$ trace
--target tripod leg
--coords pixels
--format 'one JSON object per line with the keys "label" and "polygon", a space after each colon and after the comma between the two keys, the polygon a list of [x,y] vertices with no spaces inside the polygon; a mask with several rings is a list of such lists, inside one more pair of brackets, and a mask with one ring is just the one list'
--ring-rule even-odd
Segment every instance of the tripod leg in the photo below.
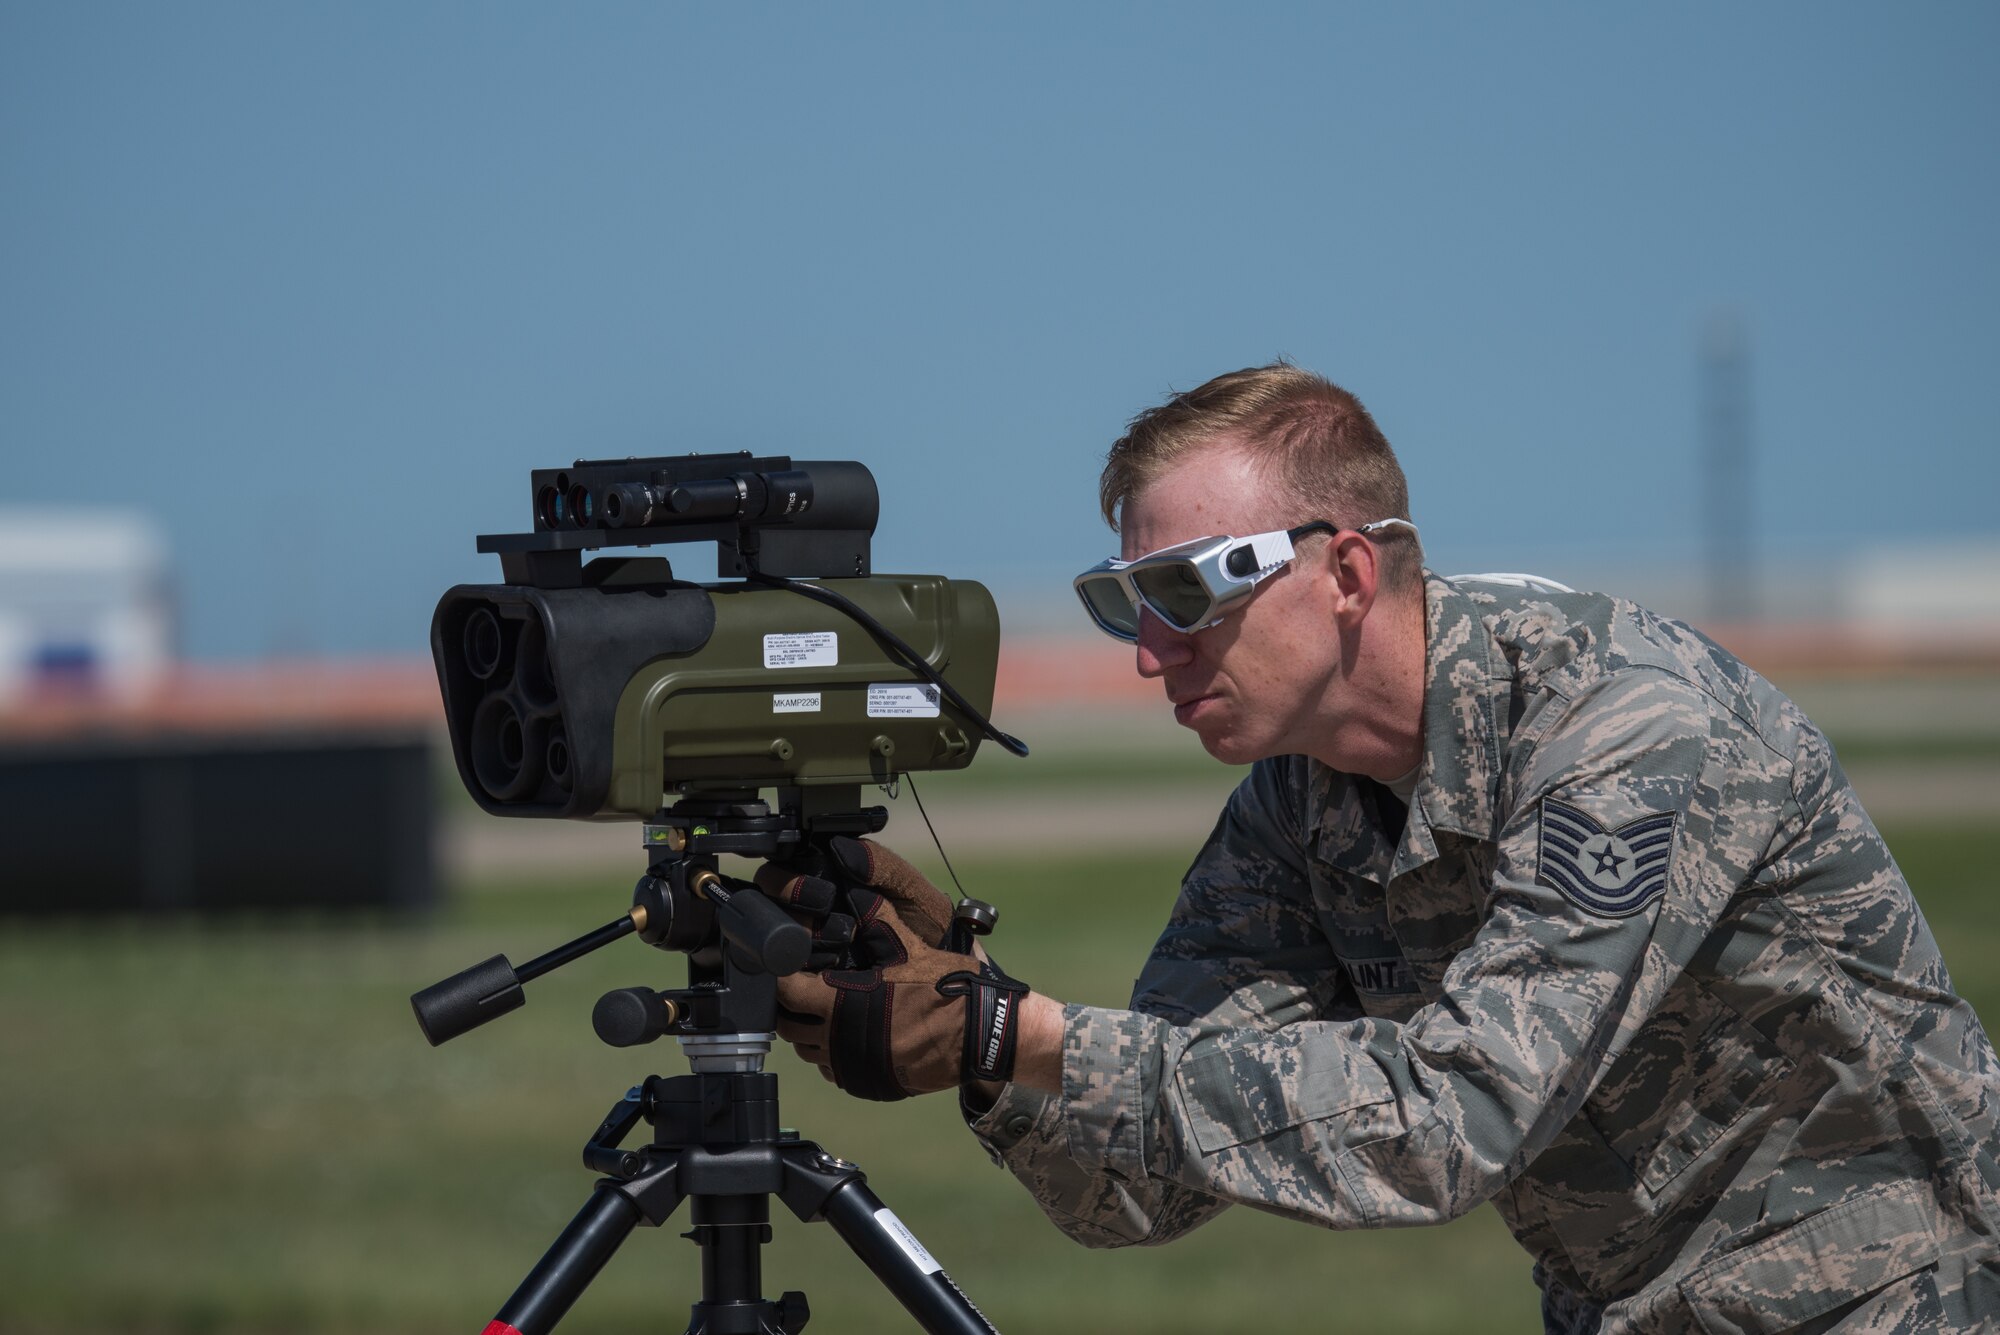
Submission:
{"label": "tripod leg", "polygon": [[624,1193],[601,1184],[487,1327],[482,1335],[548,1335],[641,1219],[641,1207]]}
{"label": "tripod leg", "polygon": [[857,1175],[833,1191],[822,1207],[825,1220],[930,1335],[998,1335],[997,1330],[955,1284],[928,1251]]}

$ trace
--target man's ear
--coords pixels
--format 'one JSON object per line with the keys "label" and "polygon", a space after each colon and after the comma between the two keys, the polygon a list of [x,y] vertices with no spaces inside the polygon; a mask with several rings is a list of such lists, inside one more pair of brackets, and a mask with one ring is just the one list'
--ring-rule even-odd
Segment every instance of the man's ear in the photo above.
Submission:
{"label": "man's ear", "polygon": [[1334,535],[1326,545],[1325,563],[1334,585],[1334,613],[1336,622],[1344,626],[1359,626],[1373,606],[1380,590],[1381,571],[1378,554],[1372,544],[1359,534],[1351,531],[1343,531]]}

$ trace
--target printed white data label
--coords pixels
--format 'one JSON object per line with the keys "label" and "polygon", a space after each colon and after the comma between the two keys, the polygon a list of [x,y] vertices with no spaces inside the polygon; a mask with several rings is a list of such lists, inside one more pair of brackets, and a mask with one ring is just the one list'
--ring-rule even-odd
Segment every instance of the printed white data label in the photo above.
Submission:
{"label": "printed white data label", "polygon": [[820,712],[822,707],[822,696],[820,692],[804,692],[806,693],[773,694],[773,713],[778,714]]}
{"label": "printed white data label", "polygon": [[941,1272],[943,1268],[914,1235],[887,1207],[874,1212],[877,1222],[898,1244],[914,1263],[927,1273]]}
{"label": "printed white data label", "polygon": [[940,716],[939,692],[935,684],[870,684],[867,693],[867,716],[871,718],[935,718]]}
{"label": "printed white data label", "polygon": [[837,632],[819,632],[766,634],[763,638],[763,666],[767,669],[810,668],[836,666],[838,661]]}

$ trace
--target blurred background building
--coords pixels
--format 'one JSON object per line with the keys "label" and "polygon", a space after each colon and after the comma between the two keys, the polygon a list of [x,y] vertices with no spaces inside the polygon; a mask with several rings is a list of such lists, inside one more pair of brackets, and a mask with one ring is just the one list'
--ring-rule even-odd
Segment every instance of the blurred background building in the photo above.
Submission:
{"label": "blurred background building", "polygon": [[158,527],[142,513],[122,510],[49,511],[0,506],[0,708],[18,708],[37,695],[95,694],[129,700],[157,686],[175,657],[173,599],[165,543]]}
{"label": "blurred background building", "polygon": [[0,863],[0,913],[72,914],[429,908],[435,898],[432,780],[435,692],[426,663],[346,660],[191,663],[179,659],[170,557],[160,529],[143,514],[114,510],[0,510]]}

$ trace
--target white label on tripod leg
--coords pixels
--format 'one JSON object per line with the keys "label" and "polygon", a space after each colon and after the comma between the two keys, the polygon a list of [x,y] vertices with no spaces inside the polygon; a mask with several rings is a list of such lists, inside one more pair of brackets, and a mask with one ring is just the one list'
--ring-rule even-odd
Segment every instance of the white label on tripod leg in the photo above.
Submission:
{"label": "white label on tripod leg", "polygon": [[940,692],[934,684],[870,684],[867,689],[867,716],[871,718],[935,718],[940,716]]}
{"label": "white label on tripod leg", "polygon": [[837,632],[807,632],[769,634],[763,635],[763,666],[768,669],[836,666],[838,661]]}
{"label": "white label on tripod leg", "polygon": [[938,1273],[944,1269],[928,1252],[917,1238],[887,1207],[875,1211],[875,1220],[890,1237],[894,1239],[909,1258],[925,1273]]}

